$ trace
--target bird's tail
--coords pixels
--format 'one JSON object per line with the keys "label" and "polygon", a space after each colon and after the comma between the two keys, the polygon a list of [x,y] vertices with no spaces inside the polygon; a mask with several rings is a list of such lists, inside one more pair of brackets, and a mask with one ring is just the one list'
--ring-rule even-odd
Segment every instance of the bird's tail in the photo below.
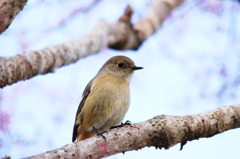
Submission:
{"label": "bird's tail", "polygon": [[91,137],[95,135],[95,132],[94,131],[90,132],[82,131],[83,132],[79,132],[77,137],[77,141],[81,141]]}

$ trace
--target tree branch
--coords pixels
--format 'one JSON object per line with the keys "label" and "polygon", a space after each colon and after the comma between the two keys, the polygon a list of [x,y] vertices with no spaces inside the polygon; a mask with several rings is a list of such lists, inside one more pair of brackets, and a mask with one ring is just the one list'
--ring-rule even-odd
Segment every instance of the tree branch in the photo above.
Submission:
{"label": "tree branch", "polygon": [[19,12],[21,10],[22,10],[25,5],[27,1],[28,0],[1,0],[0,3],[0,34],[6,30],[11,23],[14,18]]}
{"label": "tree branch", "polygon": [[54,46],[47,47],[41,50],[33,51],[26,52],[12,57],[0,57],[0,88],[17,82],[18,81],[28,79],[37,75],[52,72],[57,68],[77,61],[79,59],[98,52],[104,48],[107,47],[120,50],[135,49],[139,48],[143,41],[147,39],[151,35],[159,28],[163,20],[170,12],[173,9],[182,3],[185,0],[154,0],[146,16],[140,21],[133,26],[130,22],[132,11],[129,5],[121,18],[114,24],[110,24],[104,21],[100,21],[96,26],[89,34],[82,38],[77,40],[70,41]]}
{"label": "tree branch", "polygon": [[205,137],[210,137],[228,130],[240,127],[240,104],[238,105],[221,107],[209,112],[201,113],[193,115],[183,116],[167,116],[163,115],[155,117],[147,121],[129,126],[125,126],[120,128],[114,129],[104,134],[107,141],[106,141],[101,137],[93,137],[76,143],[68,144],[60,148],[37,155],[25,158],[28,159],[53,158],[89,158],[93,159],[105,157],[113,155],[119,153],[123,153],[127,151],[136,150],[149,146],[153,146],[157,148],[163,148],[167,149],[181,142],[181,147],[189,141],[190,141]]}

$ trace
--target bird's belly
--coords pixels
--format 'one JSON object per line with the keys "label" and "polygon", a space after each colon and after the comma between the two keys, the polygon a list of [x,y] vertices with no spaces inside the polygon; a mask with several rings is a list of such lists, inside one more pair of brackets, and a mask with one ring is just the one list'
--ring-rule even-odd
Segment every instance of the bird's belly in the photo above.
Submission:
{"label": "bird's belly", "polygon": [[105,97],[104,102],[101,103],[104,104],[100,107],[105,110],[109,110],[104,112],[106,112],[106,114],[102,115],[106,118],[101,121],[99,121],[99,125],[96,125],[97,128],[99,132],[107,131],[112,127],[120,124],[122,121],[129,107],[130,100],[129,97],[129,92],[128,90],[126,91],[112,92],[110,96]]}
{"label": "bird's belly", "polygon": [[107,131],[112,127],[115,126],[119,125],[122,121],[127,111],[129,106],[127,104],[126,106],[122,106],[121,108],[117,110],[112,112],[112,114],[99,129],[100,132]]}

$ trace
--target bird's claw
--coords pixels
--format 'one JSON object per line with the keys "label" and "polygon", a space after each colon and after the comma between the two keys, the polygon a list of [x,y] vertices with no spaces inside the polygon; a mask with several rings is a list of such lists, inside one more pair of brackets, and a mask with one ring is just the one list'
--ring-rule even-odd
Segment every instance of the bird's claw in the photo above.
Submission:
{"label": "bird's claw", "polygon": [[131,126],[131,122],[128,120],[124,123],[121,122],[121,124],[116,126],[113,126],[109,129],[112,129],[124,126],[124,125],[128,125]]}
{"label": "bird's claw", "polygon": [[101,136],[105,141],[106,139],[106,137],[102,134],[107,133],[109,133],[107,131],[99,132],[97,131],[95,127],[93,127],[93,130],[95,130],[97,136]]}
{"label": "bird's claw", "polygon": [[125,123],[121,123],[121,125],[124,125],[122,126],[127,125],[131,126],[131,123],[128,119]]}
{"label": "bird's claw", "polygon": [[106,137],[102,134],[108,131],[105,131],[101,133],[97,132],[96,133],[97,136],[101,136],[105,141],[106,139]]}

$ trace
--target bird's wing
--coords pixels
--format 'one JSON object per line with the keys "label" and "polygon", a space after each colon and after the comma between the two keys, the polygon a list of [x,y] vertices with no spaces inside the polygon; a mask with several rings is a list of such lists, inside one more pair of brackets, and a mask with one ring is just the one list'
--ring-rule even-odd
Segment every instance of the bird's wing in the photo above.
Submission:
{"label": "bird's wing", "polygon": [[94,79],[92,79],[88,84],[85,89],[83,93],[81,102],[80,103],[76,114],[74,128],[73,126],[73,131],[72,142],[74,142],[76,140],[78,132],[77,131],[77,130],[79,126],[80,125],[76,123],[77,119],[77,118],[83,107],[87,98],[91,91],[92,84]]}

